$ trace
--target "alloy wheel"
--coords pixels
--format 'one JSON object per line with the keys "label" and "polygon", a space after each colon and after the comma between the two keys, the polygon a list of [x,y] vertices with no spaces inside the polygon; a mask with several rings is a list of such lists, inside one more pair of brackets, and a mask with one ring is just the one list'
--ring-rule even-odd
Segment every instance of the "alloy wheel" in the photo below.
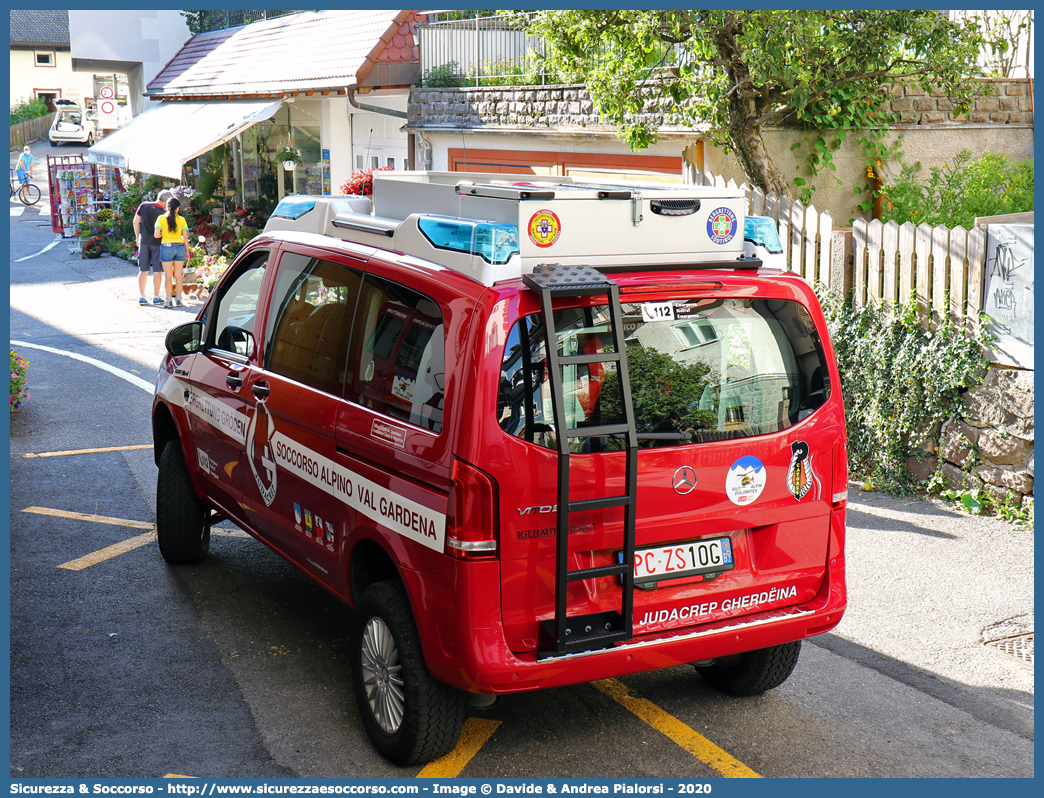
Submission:
{"label": "alloy wheel", "polygon": [[391,631],[380,617],[372,617],[366,624],[362,639],[362,676],[369,708],[374,718],[385,733],[394,734],[401,725],[405,708],[405,698],[399,650]]}

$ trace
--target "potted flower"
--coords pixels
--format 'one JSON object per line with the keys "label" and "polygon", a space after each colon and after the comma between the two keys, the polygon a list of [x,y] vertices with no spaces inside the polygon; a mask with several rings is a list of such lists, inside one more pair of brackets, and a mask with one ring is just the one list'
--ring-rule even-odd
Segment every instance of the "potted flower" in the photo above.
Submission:
{"label": "potted flower", "polygon": [[81,239],[81,257],[89,259],[94,259],[99,258],[103,250],[103,245],[100,236],[95,235]]}
{"label": "potted flower", "polygon": [[297,165],[303,163],[303,159],[298,149],[291,143],[278,150],[275,156],[276,160],[282,162],[283,166],[286,171],[293,171]]}
{"label": "potted flower", "polygon": [[377,171],[387,171],[393,168],[389,166],[360,170],[353,171],[350,178],[341,186],[341,193],[349,195],[358,195],[371,196],[373,192],[373,174]]}

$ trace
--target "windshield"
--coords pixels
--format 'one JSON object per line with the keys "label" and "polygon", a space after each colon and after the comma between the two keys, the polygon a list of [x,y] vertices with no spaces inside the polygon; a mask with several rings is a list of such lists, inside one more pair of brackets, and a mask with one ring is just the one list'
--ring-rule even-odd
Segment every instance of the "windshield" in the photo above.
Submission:
{"label": "windshield", "polygon": [[[827,400],[830,388],[821,344],[812,318],[803,306],[794,301],[729,298],[622,304],[631,395],[640,447],[677,445],[765,434],[785,429],[807,416]],[[535,314],[518,321],[509,334],[502,368],[498,418],[501,427],[510,434],[553,449],[555,434],[541,317]],[[569,429],[623,422],[619,377],[614,364],[563,365],[566,423]],[[605,305],[555,311],[555,335],[559,357],[613,351]],[[620,449],[622,439],[578,438],[570,445],[576,452]]]}

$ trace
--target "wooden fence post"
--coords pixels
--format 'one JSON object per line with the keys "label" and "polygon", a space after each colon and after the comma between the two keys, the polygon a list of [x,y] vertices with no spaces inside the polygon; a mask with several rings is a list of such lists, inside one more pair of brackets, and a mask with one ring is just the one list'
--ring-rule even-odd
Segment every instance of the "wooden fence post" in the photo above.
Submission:
{"label": "wooden fence post", "polygon": [[941,323],[947,311],[948,273],[947,263],[950,231],[945,225],[940,224],[932,229],[932,308],[933,322],[936,326]]}
{"label": "wooden fence post", "polygon": [[875,219],[869,222],[867,226],[867,302],[876,308],[880,308],[882,304],[882,287],[881,262],[883,238],[883,225],[879,220]]}
{"label": "wooden fence post", "polygon": [[853,275],[854,303],[857,308],[865,306],[867,302],[867,229],[868,223],[863,219],[855,219],[853,223]]}
{"label": "wooden fence post", "polygon": [[929,327],[931,292],[931,263],[932,229],[926,223],[916,227],[915,241],[914,245],[916,261],[916,290],[918,306],[918,314],[921,319],[921,326],[926,329]]}
{"label": "wooden fence post", "polygon": [[899,227],[899,239],[898,243],[899,259],[898,267],[899,271],[899,294],[898,301],[901,306],[911,300],[911,294],[913,290],[915,270],[914,253],[914,243],[916,229],[912,222],[908,221]]}
{"label": "wooden fence post", "polygon": [[819,230],[819,215],[813,203],[805,211],[804,247],[803,260],[803,276],[812,286],[816,285],[818,276],[817,271],[817,238]]}

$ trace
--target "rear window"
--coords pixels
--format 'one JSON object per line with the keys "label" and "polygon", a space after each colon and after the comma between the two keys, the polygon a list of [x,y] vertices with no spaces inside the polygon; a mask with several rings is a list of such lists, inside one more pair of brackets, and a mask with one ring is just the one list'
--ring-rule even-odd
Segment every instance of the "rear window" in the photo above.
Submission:
{"label": "rear window", "polygon": [[[829,398],[830,386],[822,346],[812,318],[802,305],[794,301],[729,298],[622,304],[629,379],[640,447],[644,448],[695,443],[760,435],[783,430],[809,415]],[[510,331],[501,372],[498,414],[500,426],[509,434],[554,449],[555,433],[541,315],[523,317]],[[566,423],[571,428],[617,423],[623,420],[619,378],[614,365],[563,365]],[[555,336],[559,357],[612,350],[607,307],[598,305],[555,311]],[[578,438],[570,444],[573,451],[597,451],[623,448],[623,439]]]}

